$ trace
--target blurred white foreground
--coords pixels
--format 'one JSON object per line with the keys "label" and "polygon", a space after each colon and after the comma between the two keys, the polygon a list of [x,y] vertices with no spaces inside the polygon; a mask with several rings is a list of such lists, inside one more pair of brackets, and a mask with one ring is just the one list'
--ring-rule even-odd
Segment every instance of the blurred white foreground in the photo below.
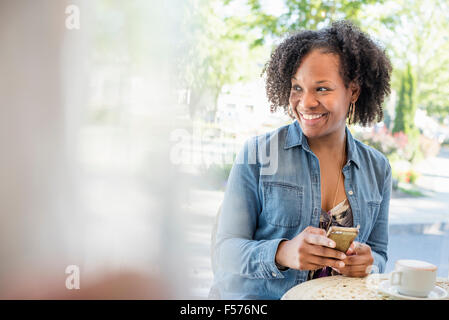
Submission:
{"label": "blurred white foreground", "polygon": [[[169,133],[174,129],[170,113],[169,79],[173,54],[167,41],[176,31],[176,9],[180,1],[159,2],[135,1],[109,5],[116,12],[121,12],[120,6],[139,11],[137,42],[146,44],[131,53],[144,58],[144,66],[137,71],[142,84],[131,100],[123,101],[120,121],[98,126],[88,122],[88,105],[92,98],[92,74],[102,74],[102,66],[92,62],[91,49],[96,40],[94,35],[96,19],[114,17],[106,10],[100,13],[92,1],[8,0],[0,2],[0,109],[0,153],[0,298],[86,298],[90,299],[117,298],[186,298],[188,294],[183,235],[183,216],[178,200],[186,188],[169,161]],[[78,6],[81,19],[80,29],[70,30],[66,28],[66,9],[69,4]],[[66,280],[70,275],[64,272],[70,264],[80,268],[80,290],[66,288]],[[118,40],[118,45],[123,51],[104,54],[105,65],[114,66],[112,56],[119,60],[131,50],[125,41]],[[104,91],[100,100],[106,103],[115,91]],[[124,24],[129,19],[124,9],[124,15],[112,20]],[[105,80],[115,82],[114,75],[104,72]],[[133,65],[133,55],[128,55],[129,65]],[[104,30],[112,38],[115,30]],[[141,107],[137,114],[135,106]]]}

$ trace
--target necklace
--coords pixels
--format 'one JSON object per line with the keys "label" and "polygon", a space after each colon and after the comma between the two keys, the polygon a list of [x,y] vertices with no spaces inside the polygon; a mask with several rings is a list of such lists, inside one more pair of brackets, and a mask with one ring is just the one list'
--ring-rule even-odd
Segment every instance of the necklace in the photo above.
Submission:
{"label": "necklace", "polygon": [[326,230],[328,230],[331,224],[332,220],[331,210],[335,207],[335,203],[338,193],[341,175],[342,175],[341,171],[342,171],[344,163],[344,157],[346,149],[346,137],[345,135],[344,145],[342,149],[343,149],[342,159],[341,160],[341,164],[338,173],[338,177],[336,189],[333,202],[332,209],[327,212],[329,215],[329,222],[327,226]]}

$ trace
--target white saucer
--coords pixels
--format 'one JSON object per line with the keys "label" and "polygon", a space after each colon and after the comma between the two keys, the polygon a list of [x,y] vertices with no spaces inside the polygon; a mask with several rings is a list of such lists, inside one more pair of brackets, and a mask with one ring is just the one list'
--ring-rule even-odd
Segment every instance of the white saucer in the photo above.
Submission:
{"label": "white saucer", "polygon": [[390,280],[383,280],[379,285],[379,289],[382,293],[395,297],[399,299],[416,300],[437,300],[446,298],[448,296],[448,292],[444,289],[436,285],[427,297],[417,297],[404,295],[398,292],[397,287],[393,286],[390,284]]}

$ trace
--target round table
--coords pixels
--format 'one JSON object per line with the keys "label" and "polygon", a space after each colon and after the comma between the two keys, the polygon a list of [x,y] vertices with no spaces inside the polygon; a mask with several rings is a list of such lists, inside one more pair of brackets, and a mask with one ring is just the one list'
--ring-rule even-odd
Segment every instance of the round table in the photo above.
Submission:
{"label": "round table", "polygon": [[[378,286],[381,281],[389,279],[390,274],[373,274],[363,278],[355,278],[343,276],[332,276],[320,278],[304,282],[290,289],[282,296],[281,300],[367,300],[384,300],[395,299],[395,297],[384,294],[378,290]],[[449,294],[449,279],[445,278],[437,278],[437,285],[445,289]],[[449,295],[446,299],[449,300]]]}

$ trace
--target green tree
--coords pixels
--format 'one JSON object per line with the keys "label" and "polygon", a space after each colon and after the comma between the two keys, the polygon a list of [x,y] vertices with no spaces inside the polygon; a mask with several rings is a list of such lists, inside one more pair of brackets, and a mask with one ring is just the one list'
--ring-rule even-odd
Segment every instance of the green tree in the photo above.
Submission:
{"label": "green tree", "polygon": [[449,38],[448,34],[449,28],[449,2],[440,0],[430,0],[426,1],[414,0],[398,0],[394,2],[388,1],[383,4],[373,5],[370,10],[360,11],[360,19],[364,28],[370,32],[376,34],[379,40],[385,45],[394,65],[392,81],[392,88],[399,92],[402,80],[402,70],[407,69],[407,64],[411,64],[415,72],[416,88],[416,107],[427,111],[427,113],[443,117],[449,115]]}
{"label": "green tree", "polygon": [[406,69],[402,76],[398,103],[396,107],[396,116],[395,118],[393,132],[399,132],[401,131],[408,135],[417,130],[414,121],[415,116],[416,112],[416,83],[415,78],[413,74],[411,65],[409,63]]}
{"label": "green tree", "polygon": [[410,151],[410,160],[414,160],[418,156],[419,150],[419,131],[415,125],[414,121],[417,107],[416,102],[416,81],[410,64],[408,64],[406,69],[402,76],[398,103],[396,107],[396,114],[394,124],[393,132],[403,132],[407,135]]}
{"label": "green tree", "polygon": [[406,80],[404,75],[402,78],[400,91],[399,92],[399,98],[398,103],[396,107],[396,113],[394,122],[393,133],[400,132],[404,132],[405,130],[406,116],[406,111],[407,105],[405,99],[406,101],[406,90],[405,88],[406,84]]}
{"label": "green tree", "polygon": [[[282,36],[287,32],[304,29],[316,29],[328,25],[333,21],[343,19],[347,19],[351,20],[355,23],[360,25],[359,13],[366,8],[370,4],[384,1],[366,0],[347,0],[339,1],[331,0],[327,1],[317,0],[283,0],[284,12],[279,15],[275,15],[268,12],[261,0],[246,0],[246,4],[249,9],[247,16],[228,17],[241,27],[242,32],[247,32],[251,30],[259,30],[259,37],[252,42],[252,47],[264,44],[268,40]],[[239,0],[228,0],[224,3],[229,4]]]}

